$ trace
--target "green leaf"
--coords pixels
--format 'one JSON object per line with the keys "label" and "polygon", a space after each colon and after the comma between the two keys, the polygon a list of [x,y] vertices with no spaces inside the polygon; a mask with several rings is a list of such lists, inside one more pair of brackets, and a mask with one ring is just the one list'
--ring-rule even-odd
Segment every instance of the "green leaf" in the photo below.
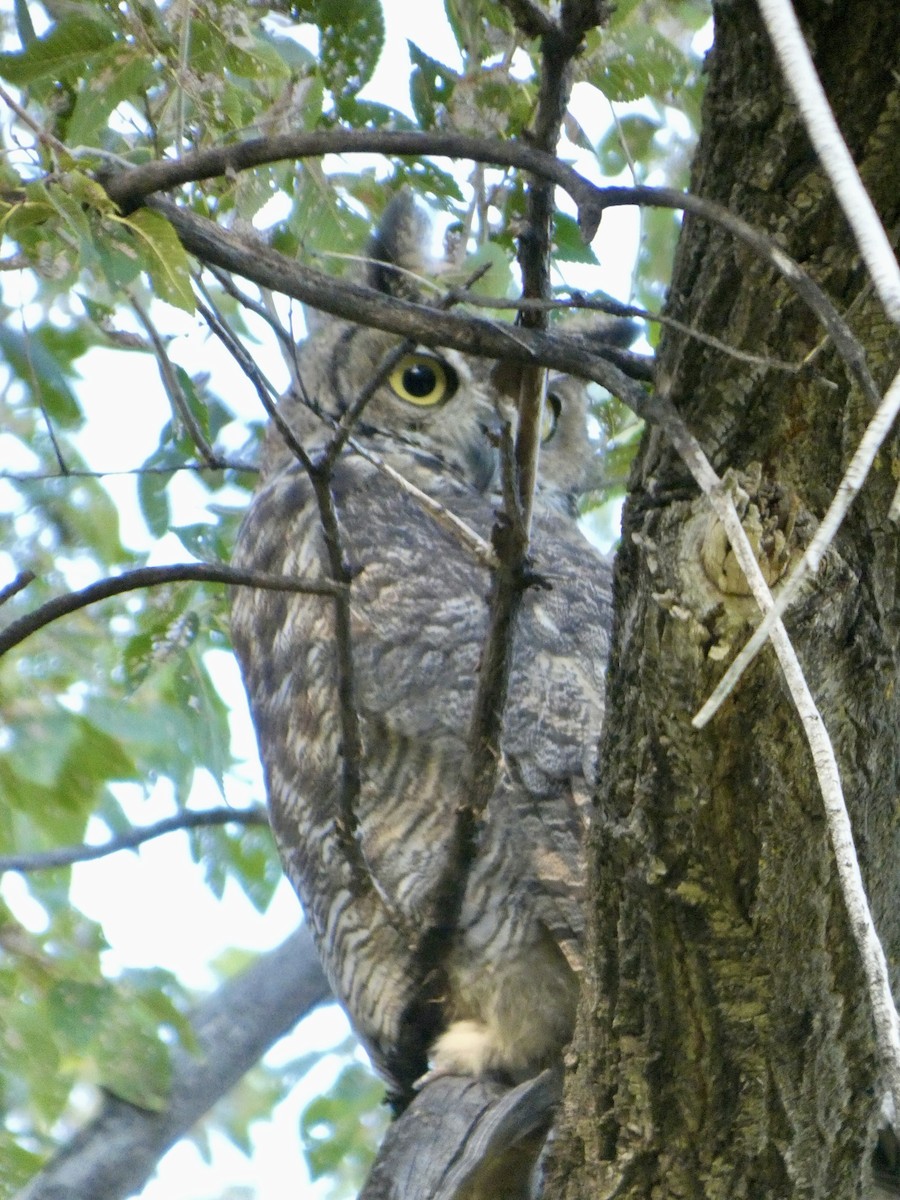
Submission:
{"label": "green leaf", "polygon": [[318,1179],[325,1175],[335,1175],[335,1193],[341,1183],[346,1188],[356,1190],[362,1181],[374,1156],[375,1146],[388,1121],[383,1106],[383,1087],[370,1072],[357,1063],[352,1063],[343,1069],[327,1094],[318,1097],[310,1103],[301,1115],[300,1131],[304,1152],[312,1179]]}
{"label": "green leaf", "polygon": [[180,242],[172,225],[160,214],[144,207],[122,221],[133,232],[142,249],[139,253],[142,267],[150,276],[151,282],[158,297],[192,314],[195,308],[188,256]]}
{"label": "green leaf", "polygon": [[109,116],[118,105],[127,100],[138,102],[144,90],[154,79],[158,68],[144,52],[137,48],[102,65],[95,75],[79,91],[67,128],[67,141],[73,146],[101,144],[100,134],[105,131]]}
{"label": "green leaf", "polygon": [[0,54],[0,76],[17,85],[26,85],[42,79],[62,80],[83,77],[91,62],[104,52],[108,52],[115,42],[115,36],[110,26],[80,15],[66,15],[42,38],[32,41],[24,52],[16,54]]}
{"label": "green leaf", "polygon": [[[171,512],[167,490],[169,480],[166,474],[151,472],[143,472],[138,476],[137,487],[138,499],[142,515],[153,535],[159,539],[167,533],[171,522]],[[149,459],[145,466],[151,465]]]}
{"label": "green leaf", "polygon": [[355,95],[371,78],[383,48],[385,32],[383,14],[379,0],[295,0],[291,11],[299,21],[308,21],[317,25],[320,31],[321,66],[327,84],[337,102],[343,98]]}
{"label": "green leaf", "polygon": [[83,417],[81,407],[66,379],[59,362],[38,337],[0,322],[0,356],[28,390],[34,403],[43,407],[49,416],[63,428],[75,429],[82,425]]}
{"label": "green leaf", "polygon": [[642,22],[624,29],[592,35],[595,40],[587,59],[587,77],[609,100],[625,102],[650,96],[663,102],[669,101],[694,71],[694,64],[681,49],[660,33]]}
{"label": "green leaf", "polygon": [[553,242],[556,255],[559,260],[565,261],[597,264],[597,260],[590,245],[585,243],[576,219],[558,211],[555,216]]}
{"label": "green leaf", "polygon": [[107,1020],[114,997],[112,989],[103,985],[64,979],[56,983],[47,996],[47,1016],[56,1034],[75,1052],[84,1052],[97,1037]]}
{"label": "green leaf", "polygon": [[410,78],[410,95],[415,115],[423,127],[430,128],[436,124],[440,110],[444,114],[451,100],[457,78],[455,73],[417,47],[411,40],[407,44],[413,68]]}
{"label": "green leaf", "polygon": [[471,290],[478,294],[500,299],[506,298],[509,294],[513,279],[510,253],[495,242],[489,241],[478,247],[476,251],[466,257],[462,273],[463,279],[468,280],[481,268],[486,266],[490,268],[471,285]]}
{"label": "green leaf", "polygon": [[128,1018],[108,1023],[104,1027],[98,1054],[102,1082],[105,1088],[120,1098],[143,1109],[160,1112],[165,1109],[169,1096],[171,1077],[171,1062],[169,1048],[159,1039],[156,1023],[134,1008]]}
{"label": "green leaf", "polygon": [[36,34],[28,8],[27,0],[14,0],[14,10],[16,26],[23,48],[27,48],[30,44],[36,40]]}
{"label": "green leaf", "polygon": [[612,124],[597,146],[596,153],[601,172],[608,178],[615,177],[635,163],[637,167],[636,173],[639,180],[646,177],[646,162],[650,154],[653,140],[663,125],[661,119],[643,114],[632,113],[623,115],[618,122]]}

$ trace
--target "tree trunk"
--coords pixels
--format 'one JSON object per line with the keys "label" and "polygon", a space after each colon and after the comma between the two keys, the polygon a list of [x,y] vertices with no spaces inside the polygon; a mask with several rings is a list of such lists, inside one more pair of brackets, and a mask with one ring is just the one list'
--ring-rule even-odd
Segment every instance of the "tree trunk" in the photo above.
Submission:
{"label": "tree trunk", "polygon": [[[761,655],[710,727],[698,734],[690,721],[758,616],[703,499],[665,438],[649,431],[635,467],[617,564],[617,614],[599,794],[592,835],[593,911],[591,973],[546,1195],[574,1200],[854,1198],[873,1195],[871,1159],[882,1095],[869,1002],[836,875],[811,757],[770,648]],[[900,950],[898,606],[898,530],[886,516],[900,473],[897,438],[882,453],[835,546],[787,623],[837,753],[868,893],[889,960]],[[884,389],[900,363],[900,339],[870,290],[854,243],[784,85],[754,4],[720,3],[692,190],[726,205],[787,249],[830,295],[864,345],[878,386]],[[734,467],[746,507],[745,525],[761,534],[761,560],[774,578],[822,517],[871,411],[829,343],[800,373],[748,366],[681,335],[667,335],[660,349],[659,376],[720,474]],[[816,64],[847,142],[890,233],[900,219],[900,5],[858,0],[829,4],[797,4]],[[684,223],[669,304],[669,314],[744,350],[798,363],[823,342],[823,329],[781,277],[720,229],[690,217]]]}

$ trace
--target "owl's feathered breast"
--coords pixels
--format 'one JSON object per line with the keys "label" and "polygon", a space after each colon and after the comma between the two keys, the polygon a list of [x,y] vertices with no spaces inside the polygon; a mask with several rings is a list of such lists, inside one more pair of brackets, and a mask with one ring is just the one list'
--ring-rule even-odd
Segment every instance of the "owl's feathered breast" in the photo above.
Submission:
{"label": "owl's feathered breast", "polygon": [[[388,1064],[410,1001],[415,932],[431,916],[430,903],[455,819],[480,656],[487,626],[489,574],[409,496],[360,457],[350,454],[338,462],[332,488],[351,575],[352,661],[363,744],[362,783],[355,811],[365,861],[387,910],[356,895],[335,829],[342,755],[333,601],[322,596],[241,590],[234,603],[234,640],[245,674],[267,776],[273,824],[286,867],[305,904],[330,976],[377,1061]],[[610,581],[605,565],[564,518],[547,512],[535,520],[536,570],[546,563],[545,584],[526,593],[517,630],[497,794],[487,807],[465,920],[485,959],[504,953],[503,940],[549,935],[577,968],[581,925],[583,811],[602,714]],[[308,479],[299,463],[288,463],[262,485],[242,529],[235,556],[236,565],[314,580],[328,575],[321,525]],[[404,465],[430,493],[484,536],[494,518],[492,502],[440,470],[427,481],[418,462]]]}

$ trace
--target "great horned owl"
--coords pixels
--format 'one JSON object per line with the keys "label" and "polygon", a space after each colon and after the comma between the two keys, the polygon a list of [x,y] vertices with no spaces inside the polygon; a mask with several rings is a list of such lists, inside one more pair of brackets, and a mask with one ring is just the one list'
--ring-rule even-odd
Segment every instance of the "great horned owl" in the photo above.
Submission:
{"label": "great horned owl", "polygon": [[[350,569],[350,649],[363,748],[353,831],[341,809],[342,747],[335,603],[328,597],[241,588],[234,595],[232,627],[265,767],[273,829],[287,873],[299,893],[331,983],[374,1061],[398,1093],[405,1093],[424,1068],[525,1079],[556,1059],[573,1032],[582,927],[583,839],[603,708],[611,593],[609,564],[581,536],[568,510],[564,460],[554,464],[552,436],[548,437],[547,481],[536,503],[532,554],[543,585],[526,591],[516,631],[498,782],[484,815],[440,989],[424,988],[417,959],[422,933],[442,917],[434,911],[434,891],[455,825],[472,707],[488,616],[489,574],[458,539],[350,443],[334,464],[331,485],[342,553]],[[497,406],[483,365],[451,351],[418,350],[402,359],[370,401],[354,430],[354,439],[486,538],[495,519],[496,450],[488,431]],[[329,557],[308,472],[270,430],[258,489],[239,534],[233,562],[239,567],[315,580],[329,576]],[[333,428],[397,338],[319,315],[298,352],[299,377],[321,420],[295,396],[284,399],[281,410],[313,458],[327,443]],[[392,205],[373,244],[371,285],[416,296],[406,271],[422,264],[421,220],[408,200]],[[551,407],[550,435],[566,427],[568,417]],[[572,470],[580,478],[587,450],[580,446]]]}

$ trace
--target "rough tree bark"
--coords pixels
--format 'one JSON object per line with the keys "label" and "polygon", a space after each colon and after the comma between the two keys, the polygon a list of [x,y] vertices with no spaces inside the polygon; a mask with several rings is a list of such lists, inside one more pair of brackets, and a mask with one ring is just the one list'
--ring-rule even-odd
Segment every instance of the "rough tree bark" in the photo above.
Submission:
{"label": "rough tree bark", "polygon": [[[881,1098],[870,1008],[836,877],[810,757],[770,649],[765,651],[710,727],[698,734],[689,722],[752,627],[755,611],[705,504],[670,445],[651,431],[635,465],[617,567],[617,613],[602,773],[593,829],[593,961],[547,1196],[573,1199],[841,1198],[872,1196],[871,1155]],[[882,455],[833,550],[787,623],[835,745],[874,915],[890,960],[900,951],[900,883],[898,630],[898,530],[886,517],[900,471],[897,436]],[[723,203],[783,244],[846,312],[882,388],[900,364],[900,338],[871,294],[851,236],[797,117],[753,3],[720,3],[716,9],[716,38],[691,189]],[[668,335],[660,350],[659,377],[721,474],[731,467],[747,496],[745,524],[762,535],[761,560],[776,577],[828,505],[870,411],[828,345],[803,372],[749,369],[681,336]],[[889,233],[900,219],[900,6],[852,0],[836,5],[809,0],[796,6],[836,116]],[[818,345],[822,330],[785,283],[721,230],[687,217],[678,253],[669,313],[744,349],[799,363]]]}

